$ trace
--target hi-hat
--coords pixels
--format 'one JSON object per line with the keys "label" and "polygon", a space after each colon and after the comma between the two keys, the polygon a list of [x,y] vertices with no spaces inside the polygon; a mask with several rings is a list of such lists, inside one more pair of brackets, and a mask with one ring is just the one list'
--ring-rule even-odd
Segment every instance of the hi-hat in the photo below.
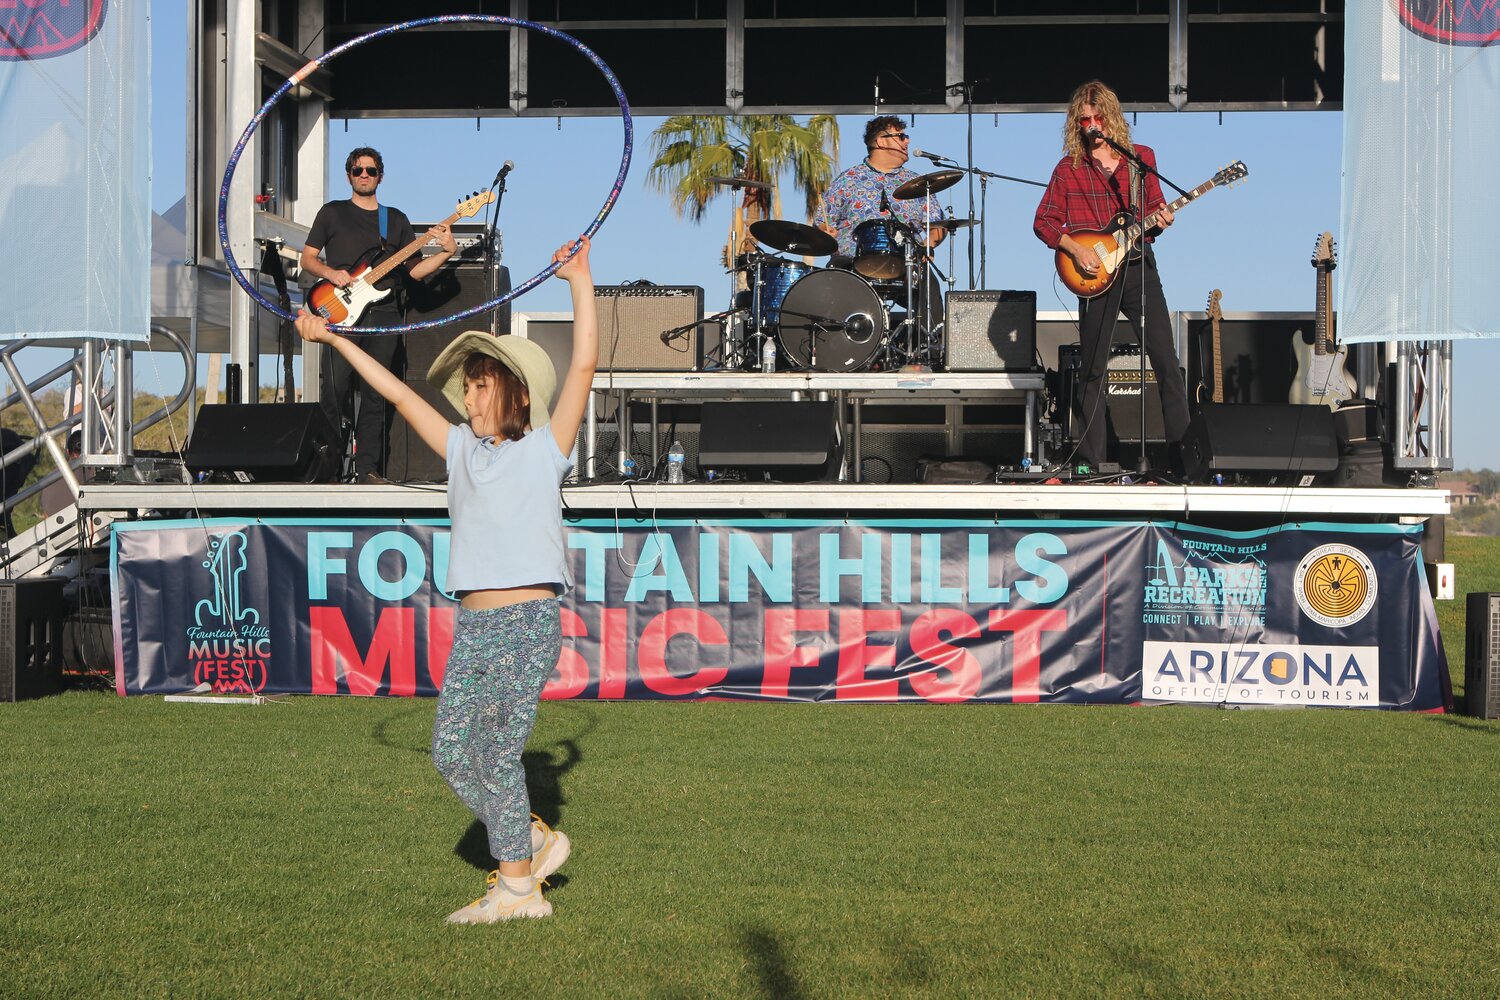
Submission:
{"label": "hi-hat", "polygon": [[706,178],[712,183],[737,188],[745,188],[761,190],[769,190],[771,185],[767,182],[745,178],[714,176]]}
{"label": "hi-hat", "polygon": [[757,241],[781,251],[810,256],[825,256],[835,253],[838,245],[834,237],[814,227],[786,220],[761,220],[750,224],[750,232]]}
{"label": "hi-hat", "polygon": [[958,183],[965,173],[961,170],[950,169],[937,171],[914,178],[902,184],[893,190],[891,196],[899,200],[919,198],[944,190]]}
{"label": "hi-hat", "polygon": [[940,227],[950,232],[960,229],[976,225],[978,220],[971,218],[946,218],[938,220],[932,224],[936,227]]}

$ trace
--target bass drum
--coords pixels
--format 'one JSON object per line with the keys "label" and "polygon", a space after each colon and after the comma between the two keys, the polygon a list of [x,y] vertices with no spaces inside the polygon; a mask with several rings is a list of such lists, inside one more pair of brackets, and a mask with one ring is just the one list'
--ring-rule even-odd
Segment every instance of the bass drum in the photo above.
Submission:
{"label": "bass drum", "polygon": [[779,337],[784,355],[799,369],[827,372],[851,372],[864,369],[880,350],[887,334],[887,315],[879,296],[864,279],[853,273],[837,270],[823,270],[803,277],[792,286],[781,303]]}

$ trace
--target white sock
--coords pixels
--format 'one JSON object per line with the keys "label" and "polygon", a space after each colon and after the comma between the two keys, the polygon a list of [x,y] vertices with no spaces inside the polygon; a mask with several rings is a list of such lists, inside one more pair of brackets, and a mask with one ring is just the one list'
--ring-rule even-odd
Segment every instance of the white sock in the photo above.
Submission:
{"label": "white sock", "polygon": [[536,880],[530,876],[508,876],[501,874],[499,880],[505,891],[514,896],[527,896],[536,888]]}

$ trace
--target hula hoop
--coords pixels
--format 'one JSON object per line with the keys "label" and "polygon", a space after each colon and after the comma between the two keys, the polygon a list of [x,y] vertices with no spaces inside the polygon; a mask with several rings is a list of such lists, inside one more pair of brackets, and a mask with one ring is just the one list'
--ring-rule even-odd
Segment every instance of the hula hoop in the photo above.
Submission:
{"label": "hula hoop", "polygon": [[[414,20],[385,27],[350,40],[312,60],[285,81],[254,115],[229,157],[220,187],[217,209],[218,235],[228,270],[244,291],[263,308],[286,320],[293,320],[297,317],[261,295],[243,274],[230,248],[227,230],[227,208],[230,184],[245,146],[266,115],[287,93],[315,70],[348,50],[371,40],[401,31],[435,24],[488,23],[537,31],[572,45],[598,68],[616,97],[622,116],[624,132],[621,162],[614,184],[597,214],[581,235],[591,238],[600,228],[617,201],[628,173],[633,147],[633,124],[627,99],[614,73],[592,50],[572,36],[541,24],[504,16],[486,15],[447,15]],[[340,332],[367,335],[397,334],[437,327],[484,312],[524,294],[554,274],[565,261],[550,264],[535,275],[496,298],[448,316],[392,327],[343,327]]]}

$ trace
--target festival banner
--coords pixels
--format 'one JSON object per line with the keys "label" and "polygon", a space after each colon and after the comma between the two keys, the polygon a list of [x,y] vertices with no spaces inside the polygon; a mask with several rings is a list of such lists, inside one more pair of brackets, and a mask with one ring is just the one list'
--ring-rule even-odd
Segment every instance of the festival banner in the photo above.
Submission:
{"label": "festival banner", "polygon": [[[1338,340],[1348,342],[1497,337],[1500,325],[1489,284],[1500,260],[1492,235],[1500,225],[1500,200],[1492,196],[1495,160],[1500,156],[1500,132],[1493,126],[1500,103],[1500,3],[1493,0],[1350,0],[1344,11],[1345,34],[1342,229],[1343,262],[1339,272]],[[1308,230],[1309,246],[1318,233]]]}
{"label": "festival banner", "polygon": [[[1420,558],[1420,527],[1395,525],[1295,524],[1232,532],[1173,522],[725,519],[700,518],[633,522],[587,519],[568,523],[566,537],[576,586],[562,601],[564,648],[543,697],[557,699],[720,699],[835,702],[1186,703],[1442,710],[1451,707],[1447,667]],[[114,527],[112,554],[118,692],[124,694],[181,692],[206,682],[217,692],[428,696],[440,688],[459,608],[442,588],[450,552],[446,520],[222,519],[135,522]]]}
{"label": "festival banner", "polygon": [[108,0],[0,0],[0,216],[18,251],[0,272],[0,340],[86,337],[138,341],[148,339],[150,318],[150,224],[149,3]]}

